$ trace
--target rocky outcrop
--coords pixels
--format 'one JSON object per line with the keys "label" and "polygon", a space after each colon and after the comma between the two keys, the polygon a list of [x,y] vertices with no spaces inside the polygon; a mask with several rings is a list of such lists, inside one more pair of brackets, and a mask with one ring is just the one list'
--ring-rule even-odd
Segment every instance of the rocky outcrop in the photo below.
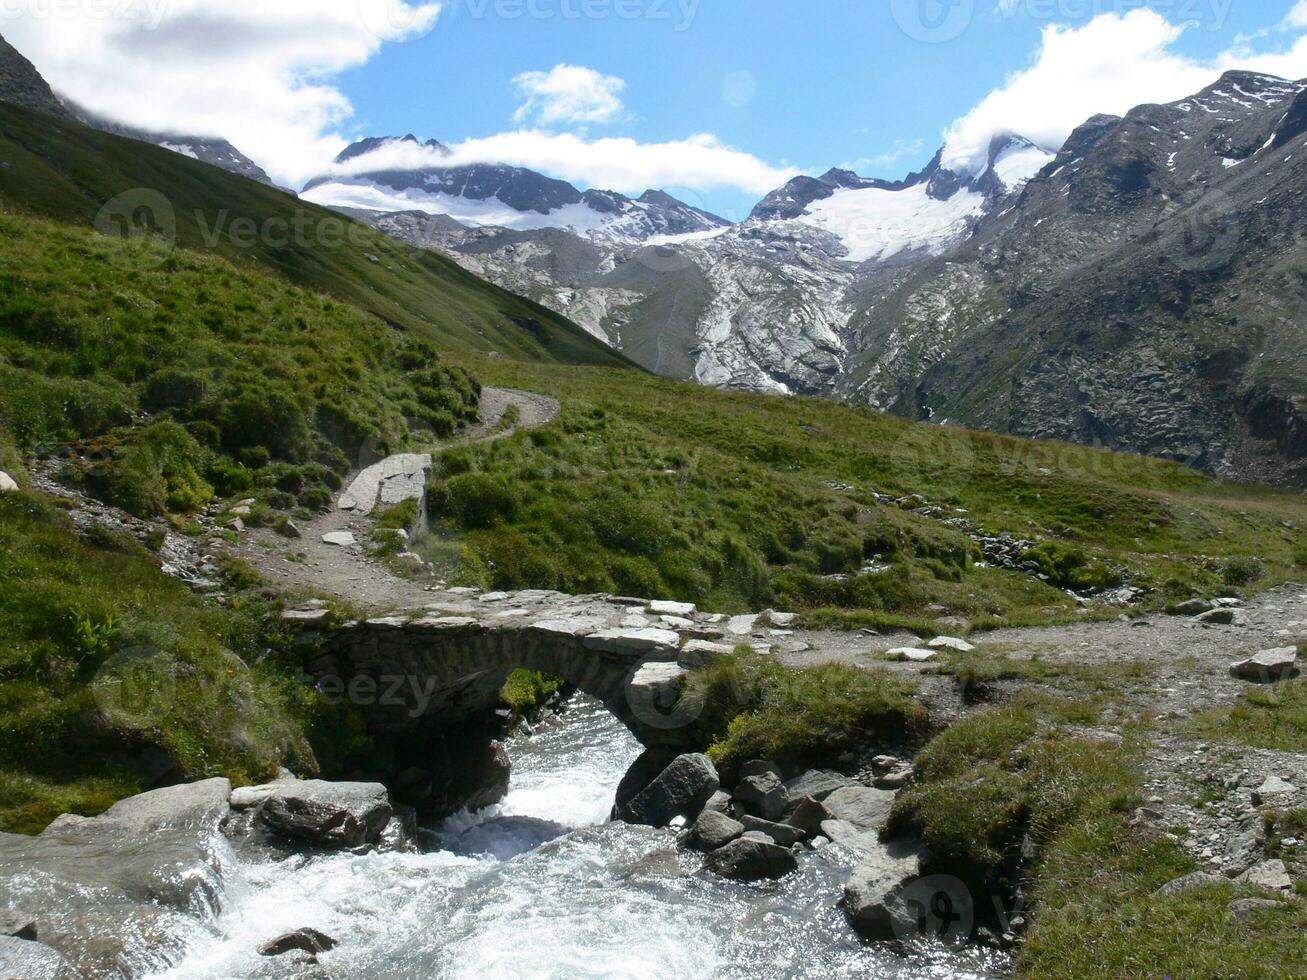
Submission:
{"label": "rocky outcrop", "polygon": [[336,940],[315,929],[305,927],[282,935],[265,943],[259,947],[258,951],[261,956],[274,957],[295,951],[306,953],[314,962],[317,954],[329,951],[338,945]]}
{"label": "rocky outcrop", "polygon": [[[71,976],[115,976],[122,965],[142,955],[142,947],[184,929],[197,908],[213,908],[219,899],[221,883],[214,845],[229,814],[230,783],[225,779],[213,779],[191,784],[164,788],[121,801],[97,818],[64,815],[34,838],[0,833],[0,863],[7,872],[0,879],[0,906],[34,909],[38,915],[38,938],[71,965]],[[33,972],[0,973],[5,976],[40,976],[35,967],[54,969],[55,959],[29,940],[5,939],[5,955],[27,954]]]}
{"label": "rocky outcrop", "polygon": [[271,785],[271,791],[259,807],[259,817],[263,824],[276,834],[288,839],[305,841],[315,846],[330,849],[349,849],[379,843],[383,833],[394,816],[386,788],[378,783],[334,783],[318,780],[289,780]]}
{"label": "rocky outcrop", "polygon": [[769,770],[753,775],[743,777],[736,786],[733,795],[734,802],[747,814],[769,821],[779,820],[787,809],[789,802],[789,795],[779,776]]}
{"label": "rocky outcrop", "polygon": [[797,869],[797,860],[789,849],[779,846],[759,833],[757,836],[743,836],[712,852],[707,859],[707,867],[721,876],[743,881],[752,881],[781,878]]}
{"label": "rocky outcrop", "polygon": [[718,811],[703,810],[681,842],[692,849],[708,852],[717,850],[744,834],[747,828],[741,823]]}
{"label": "rocky outcrop", "polygon": [[860,932],[869,936],[881,938],[891,937],[893,932],[893,919],[900,909],[896,897],[902,884],[916,875],[921,848],[919,842],[905,839],[893,841],[873,847],[866,851],[852,873],[843,893],[843,906],[850,923]]}
{"label": "rocky outcrop", "polygon": [[702,754],[685,754],[677,757],[643,789],[617,810],[617,817],[625,822],[658,827],[665,826],[678,816],[693,819],[697,818],[710,798],[718,791],[720,784],[718,775],[712,761]]}

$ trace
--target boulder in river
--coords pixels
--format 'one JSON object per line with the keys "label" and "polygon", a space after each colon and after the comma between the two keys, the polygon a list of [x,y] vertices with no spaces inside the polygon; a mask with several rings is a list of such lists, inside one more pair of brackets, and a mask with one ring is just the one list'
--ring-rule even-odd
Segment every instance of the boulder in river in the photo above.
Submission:
{"label": "boulder in river", "polygon": [[22,980],[72,980],[79,975],[59,952],[39,942],[5,936],[0,938],[0,977]]}
{"label": "boulder in river", "polygon": [[741,823],[720,812],[704,809],[685,836],[684,843],[693,849],[709,852],[719,849],[744,834],[746,827]]}
{"label": "boulder in river", "polygon": [[326,952],[338,945],[337,941],[321,932],[311,928],[302,928],[282,935],[263,944],[258,950],[260,956],[273,957],[294,951],[300,951],[315,956],[319,953]]}
{"label": "boulder in river", "polygon": [[779,820],[784,813],[789,802],[789,796],[785,786],[777,775],[771,772],[765,772],[760,774],[747,776],[741,779],[734,790],[733,799],[747,813],[766,820]]}
{"label": "boulder in river", "polygon": [[751,831],[761,832],[774,842],[783,847],[791,847],[805,839],[808,835],[803,831],[793,825],[773,822],[745,814],[740,821],[746,832]]}
{"label": "boulder in river", "polygon": [[821,802],[837,789],[856,784],[850,778],[832,770],[809,770],[800,776],[785,783],[788,795],[792,800],[808,797]]}
{"label": "boulder in river", "polygon": [[784,818],[784,823],[797,829],[809,837],[814,837],[822,833],[822,823],[833,818],[828,809],[819,801],[811,797],[804,797],[796,808]]}
{"label": "boulder in river", "polygon": [[797,869],[797,860],[791,851],[765,839],[753,837],[742,837],[710,853],[707,860],[707,868],[724,877],[745,881],[780,878]]}
{"label": "boulder in river", "polygon": [[378,783],[336,783],[319,780],[289,780],[273,784],[273,791],[258,810],[261,820],[272,831],[282,837],[306,841],[321,848],[348,849],[378,842],[394,814],[385,787]]}
{"label": "boulder in river", "polygon": [[843,905],[849,921],[860,933],[883,938],[892,932],[893,894],[903,882],[915,876],[921,849],[917,840],[900,839],[872,847],[864,853],[859,863],[854,869],[844,890]]}
{"label": "boulder in river", "polygon": [[16,909],[8,908],[0,908],[0,936],[28,940],[38,939],[36,918]]}
{"label": "boulder in river", "polygon": [[876,789],[856,785],[842,788],[827,796],[823,804],[835,819],[846,821],[860,828],[879,830],[887,823],[895,795],[893,791]]}
{"label": "boulder in river", "polygon": [[[0,907],[31,909],[40,914],[39,942],[2,936],[4,952],[0,954],[0,977],[60,976],[59,955],[68,961],[66,976],[117,976],[123,957],[163,941],[191,922],[195,908],[212,905],[219,898],[220,874],[214,845],[229,814],[230,781],[217,778],[153,791],[120,801],[94,819],[65,814],[35,837],[0,833]],[[52,948],[58,957],[42,950]]]}
{"label": "boulder in river", "polygon": [[665,826],[678,816],[694,819],[702,812],[706,804],[719,789],[720,781],[714,765],[708,757],[699,753],[679,755],[643,789],[618,809],[617,817],[625,822],[658,827]]}

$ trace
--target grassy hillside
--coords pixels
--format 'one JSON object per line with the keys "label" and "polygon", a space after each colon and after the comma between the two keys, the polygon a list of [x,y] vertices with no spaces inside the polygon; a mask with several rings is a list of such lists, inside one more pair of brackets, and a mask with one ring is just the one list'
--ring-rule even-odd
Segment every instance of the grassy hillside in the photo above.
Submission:
{"label": "grassy hillside", "polygon": [[0,623],[6,639],[0,654],[0,832],[36,832],[61,812],[97,813],[119,798],[158,782],[222,774],[245,781],[269,777],[283,761],[294,759],[311,771],[316,763],[302,735],[309,706],[290,684],[267,668],[246,667],[275,639],[264,630],[263,605],[239,600],[227,609],[205,601],[159,571],[157,559],[128,535],[105,529],[91,540],[74,535],[69,517],[34,494],[0,494]]}
{"label": "grassy hillside", "polygon": [[275,273],[295,284],[334,295],[423,340],[440,345],[550,361],[623,366],[631,363],[561,316],[486,283],[434,253],[404,245],[360,223],[282,192],[161,148],[107,134],[12,105],[0,104],[0,202],[68,222],[96,226],[107,232],[154,228],[184,247],[214,252],[240,267]]}
{"label": "grassy hillside", "polygon": [[[817,399],[760,397],[712,390],[656,377],[590,369],[550,370],[526,364],[498,363],[480,369],[485,380],[548,392],[563,399],[563,417],[549,429],[439,456],[433,501],[436,532],[423,547],[458,576],[498,587],[543,586],[672,595],[726,610],[775,605],[811,610],[815,620],[840,623],[919,622],[946,608],[982,624],[1078,615],[1063,589],[1123,580],[1156,590],[1152,602],[1268,584],[1307,573],[1307,499],[1298,494],[1221,483],[1178,465],[1142,457],[917,424]],[[991,534],[1004,531],[1038,544],[1027,557],[1051,577],[1047,585],[1027,575],[984,566],[964,521]],[[919,493],[926,500],[887,501],[876,492],[898,499]],[[858,574],[870,562],[888,570]]]}
{"label": "grassy hillside", "polygon": [[281,508],[321,506],[355,463],[362,444],[396,448],[429,433],[448,434],[477,413],[479,386],[463,369],[442,365],[432,347],[339,301],[287,285],[277,277],[240,269],[219,258],[148,243],[129,243],[46,221],[0,212],[0,422],[25,449],[79,440],[84,478],[96,492],[140,516],[193,511],[215,495],[262,495]]}

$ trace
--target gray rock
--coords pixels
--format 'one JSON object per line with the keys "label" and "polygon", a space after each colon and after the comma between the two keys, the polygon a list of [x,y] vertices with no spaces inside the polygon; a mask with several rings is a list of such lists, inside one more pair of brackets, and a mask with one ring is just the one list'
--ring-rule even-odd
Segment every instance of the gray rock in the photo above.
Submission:
{"label": "gray rock", "polygon": [[905,881],[915,876],[921,849],[917,840],[899,839],[873,847],[865,853],[853,871],[844,889],[843,906],[850,923],[860,932],[871,935],[887,935],[891,930],[891,910],[888,904],[892,893]]}
{"label": "gray rock", "polygon": [[725,644],[716,643],[700,639],[690,639],[681,649],[678,661],[682,666],[691,669],[699,669],[713,665],[732,654],[734,648]]}
{"label": "gray rock", "polygon": [[315,929],[302,928],[292,932],[284,934],[260,946],[258,951],[261,956],[274,957],[293,951],[305,952],[312,956],[332,949],[338,945],[337,941]]}
{"label": "gray rock", "polygon": [[938,636],[927,642],[927,647],[931,649],[947,649],[959,652],[970,652],[976,650],[974,645],[960,638],[948,636]]}
{"label": "gray rock", "polygon": [[903,660],[913,662],[925,662],[935,659],[939,651],[928,649],[909,647],[899,647],[887,650],[887,656],[893,659]]}
{"label": "gray rock", "polygon": [[302,539],[303,534],[300,528],[290,519],[286,519],[279,524],[276,528],[276,532],[281,536],[288,539],[295,540]]}
{"label": "gray rock", "polygon": [[765,836],[760,839],[753,837],[742,837],[712,852],[707,859],[707,868],[724,877],[744,881],[780,878],[797,869],[797,862],[792,852],[771,842]]}
{"label": "gray rock", "polygon": [[778,820],[783,816],[789,801],[788,792],[779,777],[773,773],[767,772],[762,774],[749,776],[741,779],[734,790],[733,799],[746,813],[767,820]]}
{"label": "gray rock", "polygon": [[830,770],[810,770],[802,775],[784,784],[791,799],[801,799],[808,796],[820,802],[838,789],[855,784],[853,780],[837,772]]}
{"label": "gray rock", "polygon": [[844,846],[856,852],[868,852],[880,844],[877,832],[856,826],[848,821],[836,819],[822,821],[820,828],[821,834],[833,842]]}
{"label": "gray rock", "polygon": [[895,796],[892,791],[875,789],[861,786],[848,786],[834,792],[822,802],[835,819],[846,821],[860,828],[879,830],[886,824]]}
{"label": "gray rock", "polygon": [[1195,617],[1196,621],[1211,625],[1235,625],[1242,618],[1236,609],[1222,607],[1210,610]]}
{"label": "gray rock", "polygon": [[1214,607],[1212,603],[1201,599],[1191,599],[1167,609],[1170,615],[1194,617],[1211,611]]}
{"label": "gray rock", "polygon": [[799,830],[809,837],[814,837],[822,833],[822,825],[825,821],[833,819],[830,813],[821,802],[811,797],[805,797],[799,803],[785,818],[783,822]]}
{"label": "gray rock", "polygon": [[685,836],[684,842],[688,847],[707,852],[715,851],[744,834],[746,829],[744,825],[723,813],[711,810],[704,810],[699,816]]}
{"label": "gray rock", "polygon": [[739,774],[740,778],[771,773],[779,779],[784,778],[780,767],[773,762],[764,760],[750,760],[741,766]]}
{"label": "gray rock", "polygon": [[731,801],[730,793],[719,790],[712,795],[705,805],[705,811],[713,811],[729,815],[729,809]]}
{"label": "gray rock", "polygon": [[[232,789],[227,779],[213,779],[187,785],[170,787],[123,800],[95,819],[65,816],[34,837],[0,833],[0,907],[35,909],[40,915],[40,940],[68,960],[67,976],[117,976],[123,957],[163,942],[191,923],[194,908],[211,906],[220,899],[215,886],[219,876],[215,845],[223,821],[231,815],[226,802]],[[0,960],[0,977],[58,976],[61,962],[32,940],[5,937]]]}
{"label": "gray rock", "polygon": [[0,935],[0,977],[16,980],[72,980],[77,975],[70,964],[59,952],[39,942]]}
{"label": "gray rock", "polygon": [[877,789],[896,791],[904,787],[911,780],[913,771],[909,769],[904,769],[889,773],[875,777],[874,785]]}
{"label": "gray rock", "polygon": [[329,532],[322,535],[322,541],[326,544],[341,547],[348,547],[356,544],[355,536],[351,532],[345,531],[337,531],[335,532]]}
{"label": "gray rock", "polygon": [[679,646],[680,638],[675,632],[651,628],[643,629],[619,629],[603,631],[584,637],[582,643],[588,649],[618,655],[642,655],[676,651]]}
{"label": "gray rock", "polygon": [[18,910],[10,908],[0,909],[0,936],[28,940],[34,940],[38,939],[37,930],[37,922],[35,918]]}
{"label": "gray rock", "polygon": [[1264,804],[1269,798],[1289,795],[1296,792],[1296,786],[1276,776],[1269,776],[1251,795],[1251,801],[1256,807]]}
{"label": "gray rock", "polygon": [[651,782],[619,810],[618,818],[629,823],[658,827],[665,826],[677,816],[696,819],[708,801],[720,788],[720,781],[713,763],[704,755],[696,753],[679,755]]}
{"label": "gray rock", "polygon": [[15,492],[20,489],[16,481],[5,472],[0,471],[0,493],[6,493]]}
{"label": "gray rock", "polygon": [[1154,891],[1153,898],[1159,898],[1179,894],[1192,889],[1211,885],[1224,883],[1226,879],[1216,875],[1201,871],[1195,871],[1167,882]]}
{"label": "gray rock", "polygon": [[334,849],[347,849],[377,843],[394,813],[385,787],[378,783],[363,783],[290,780],[277,784],[259,810],[259,817],[269,829],[282,837],[306,841],[316,846]]}
{"label": "gray rock", "polygon": [[805,839],[808,835],[797,827],[784,823],[778,823],[751,816],[745,814],[739,822],[748,831],[754,831],[763,833],[775,843],[783,847],[791,847]]}
{"label": "gray rock", "polygon": [[1292,888],[1292,881],[1282,860],[1278,859],[1272,859],[1260,863],[1248,869],[1239,876],[1238,880],[1251,885],[1272,890],[1288,890]]}
{"label": "gray rock", "polygon": [[1232,901],[1227,907],[1227,919],[1232,923],[1244,922],[1261,912],[1281,907],[1281,903],[1273,900],[1256,898],[1242,898]]}
{"label": "gray rock", "polygon": [[1298,656],[1296,646],[1264,650],[1250,657],[1230,665],[1230,676],[1240,679],[1266,683],[1292,676],[1297,673]]}

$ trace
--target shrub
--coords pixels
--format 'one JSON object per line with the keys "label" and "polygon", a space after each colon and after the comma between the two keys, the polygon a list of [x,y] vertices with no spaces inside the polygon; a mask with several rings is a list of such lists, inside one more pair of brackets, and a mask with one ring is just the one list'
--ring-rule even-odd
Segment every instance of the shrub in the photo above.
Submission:
{"label": "shrub", "polygon": [[461,525],[470,529],[489,528],[511,519],[516,512],[520,498],[518,492],[501,476],[478,473],[468,473],[452,478],[445,483],[440,495]]}
{"label": "shrub", "polygon": [[1109,567],[1088,555],[1083,549],[1061,541],[1047,541],[1023,552],[1022,561],[1033,561],[1038,565],[1040,573],[1047,576],[1050,582],[1058,587],[1078,591],[1107,588],[1120,583],[1120,575]]}
{"label": "shrub", "polygon": [[1263,563],[1259,558],[1251,556],[1238,556],[1226,560],[1223,564],[1221,570],[1222,579],[1225,584],[1232,587],[1242,587],[1250,585],[1261,579],[1264,573]]}

